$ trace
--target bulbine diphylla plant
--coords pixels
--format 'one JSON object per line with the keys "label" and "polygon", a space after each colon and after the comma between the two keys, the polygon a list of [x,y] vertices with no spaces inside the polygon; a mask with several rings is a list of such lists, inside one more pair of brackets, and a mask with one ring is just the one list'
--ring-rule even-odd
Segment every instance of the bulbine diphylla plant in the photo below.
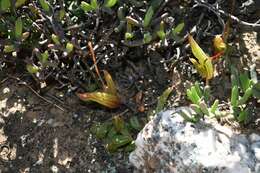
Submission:
{"label": "bulbine diphylla plant", "polygon": [[206,116],[211,118],[215,117],[219,117],[221,113],[220,112],[218,108],[219,102],[219,100],[215,100],[212,105],[211,103],[210,105],[210,90],[209,86],[207,86],[203,88],[200,87],[198,82],[197,82],[186,91],[187,97],[192,103],[190,106],[194,111],[196,113],[192,115],[187,114],[189,113],[181,112],[181,114],[185,120],[189,121],[194,122],[194,123],[198,121]]}
{"label": "bulbine diphylla plant", "polygon": [[233,67],[231,67],[232,75],[231,74],[232,85],[231,98],[230,100],[231,112],[234,116],[234,119],[241,123],[243,123],[247,121],[250,115],[252,110],[248,107],[250,99],[254,97],[259,99],[260,93],[260,83],[255,80],[251,79],[250,78],[247,72],[242,73],[238,74],[238,71]]}

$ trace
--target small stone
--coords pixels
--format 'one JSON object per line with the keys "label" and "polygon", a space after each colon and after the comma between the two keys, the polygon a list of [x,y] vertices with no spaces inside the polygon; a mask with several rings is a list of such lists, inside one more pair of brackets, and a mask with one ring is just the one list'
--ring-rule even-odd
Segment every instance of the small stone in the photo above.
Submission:
{"label": "small stone", "polygon": [[53,165],[52,164],[51,168],[50,168],[53,173],[58,173],[59,170],[57,166]]}
{"label": "small stone", "polygon": [[7,87],[3,89],[3,94],[6,94],[10,92],[10,89]]}

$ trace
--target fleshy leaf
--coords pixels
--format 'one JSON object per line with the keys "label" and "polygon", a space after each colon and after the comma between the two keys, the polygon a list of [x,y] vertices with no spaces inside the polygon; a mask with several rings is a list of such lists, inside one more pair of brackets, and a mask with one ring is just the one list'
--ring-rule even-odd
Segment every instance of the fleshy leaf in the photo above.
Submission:
{"label": "fleshy leaf", "polygon": [[145,15],[144,22],[143,20],[143,25],[145,28],[148,27],[151,21],[154,14],[154,10],[152,6],[150,6],[147,11]]}
{"label": "fleshy leaf", "polygon": [[226,44],[222,38],[222,36],[220,35],[216,35],[214,39],[213,40],[213,45],[216,53],[225,51],[227,47],[226,48]]}
{"label": "fleshy leaf", "polygon": [[49,12],[50,10],[50,8],[48,2],[45,0],[39,0],[41,7],[45,10],[43,11]]}
{"label": "fleshy leaf", "polygon": [[105,91],[108,93],[115,95],[117,95],[117,91],[116,86],[110,74],[105,70],[104,71],[104,76],[106,83],[107,87],[106,85]]}
{"label": "fleshy leaf", "polygon": [[104,6],[110,8],[113,7],[117,2],[117,0],[106,0],[104,5],[106,5]]}
{"label": "fleshy leaf", "polygon": [[23,25],[21,17],[20,17],[16,20],[15,25],[15,37],[18,39],[20,39],[22,35]]}
{"label": "fleshy leaf", "polygon": [[35,65],[28,64],[27,66],[26,64],[26,68],[27,70],[30,74],[34,74],[38,72],[39,71],[39,67]]}
{"label": "fleshy leaf", "polygon": [[124,127],[124,120],[119,116],[114,116],[113,119],[113,121],[112,121],[116,131],[120,133],[123,129]]}
{"label": "fleshy leaf", "polygon": [[11,1],[9,0],[1,0],[1,5],[0,6],[2,11],[6,12],[11,6]]}
{"label": "fleshy leaf", "polygon": [[132,137],[124,135],[116,135],[112,137],[106,147],[107,148],[109,152],[114,152],[119,148],[124,146],[128,144],[133,141]]}
{"label": "fleshy leaf", "polygon": [[212,62],[209,56],[207,56],[197,43],[190,34],[188,37],[188,38],[192,51],[193,55],[195,56],[197,60],[193,59],[191,59],[191,61],[202,77],[207,79],[208,80],[212,78],[214,74],[214,72]]}
{"label": "fleshy leaf", "polygon": [[94,10],[94,9],[89,3],[82,1],[80,6],[82,10],[85,10],[83,11],[88,12]]}
{"label": "fleshy leaf", "polygon": [[26,3],[27,0],[16,0],[15,7],[18,8]]}
{"label": "fleshy leaf", "polygon": [[155,112],[157,113],[161,111],[161,109],[162,111],[164,107],[169,96],[173,89],[173,87],[169,87],[171,88],[167,88],[159,98],[158,101],[157,106]]}
{"label": "fleshy leaf", "polygon": [[112,108],[116,108],[120,106],[120,100],[118,96],[104,92],[93,92],[91,93],[81,93],[83,94],[78,93],[77,95],[81,100],[86,101],[93,101],[98,103],[102,105],[112,109]]}

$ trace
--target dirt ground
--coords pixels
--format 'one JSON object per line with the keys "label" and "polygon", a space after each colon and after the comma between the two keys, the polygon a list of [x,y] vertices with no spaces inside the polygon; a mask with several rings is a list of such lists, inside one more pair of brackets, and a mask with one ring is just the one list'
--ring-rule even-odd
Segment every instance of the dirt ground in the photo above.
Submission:
{"label": "dirt ground", "polygon": [[[132,172],[132,168],[128,161],[128,157],[129,153],[123,152],[118,152],[111,154],[107,152],[102,141],[98,140],[91,134],[89,129],[94,122],[105,122],[115,115],[122,114],[125,119],[134,115],[140,118],[146,118],[148,112],[154,109],[157,102],[157,97],[169,86],[174,85],[175,89],[168,101],[167,108],[182,105],[189,105],[185,97],[185,90],[189,84],[198,80],[202,81],[194,69],[190,68],[189,56],[185,53],[181,55],[181,60],[175,61],[174,57],[177,53],[177,48],[158,49],[150,48],[149,52],[146,47],[127,48],[127,53],[121,44],[119,48],[110,49],[125,53],[123,57],[118,57],[112,62],[100,62],[100,70],[104,66],[109,69],[111,74],[116,82],[123,101],[122,106],[118,109],[114,110],[110,110],[96,104],[88,103],[84,103],[76,97],[74,86],[68,86],[65,88],[57,89],[57,83],[52,83],[46,87],[45,91],[38,91],[33,78],[27,73],[12,69],[4,69],[0,74],[0,173],[14,173],[18,172],[23,173],[29,172],[33,173],[60,172],[72,173],[77,172],[127,173]],[[230,35],[233,41],[231,44],[235,48],[230,57],[241,69],[248,68],[254,63],[259,77],[260,71],[260,31],[246,28],[234,24],[232,32]],[[223,73],[225,67],[219,62],[219,72],[211,82],[212,90],[212,94],[221,101],[221,104],[225,107],[229,101],[231,87],[230,80],[230,74]],[[245,128],[260,133],[260,109],[259,102],[255,101],[251,103],[255,108],[250,124]],[[138,111],[138,106],[135,101],[135,97],[138,92],[142,92],[146,109],[142,112]],[[116,36],[111,35],[111,43],[114,42]],[[186,42],[181,46],[181,50],[185,50]],[[97,56],[101,56],[102,52],[101,50]],[[206,41],[203,46],[210,44]],[[106,55],[112,52],[105,52]],[[256,19],[260,14],[256,14]],[[81,89],[85,87],[81,85]]]}

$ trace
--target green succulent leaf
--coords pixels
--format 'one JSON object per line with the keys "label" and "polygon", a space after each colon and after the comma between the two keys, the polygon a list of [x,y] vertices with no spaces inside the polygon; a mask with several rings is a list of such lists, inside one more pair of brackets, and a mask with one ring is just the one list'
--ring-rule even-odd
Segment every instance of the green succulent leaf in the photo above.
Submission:
{"label": "green succulent leaf", "polygon": [[6,12],[11,6],[11,1],[9,0],[1,0],[1,5],[0,3],[1,7],[0,5],[2,11]]}
{"label": "green succulent leaf", "polygon": [[120,133],[123,129],[124,127],[124,120],[119,116],[114,116],[113,119],[113,121],[112,121],[116,131]]}
{"label": "green succulent leaf", "polygon": [[173,89],[173,87],[169,87],[171,88],[167,88],[159,98],[158,101],[157,106],[155,110],[155,113],[157,113],[163,110],[164,107],[166,103],[169,96]]}
{"label": "green succulent leaf", "polygon": [[232,87],[231,98],[231,105],[233,106],[237,106],[237,102],[239,95],[238,86],[236,85]]}
{"label": "green succulent leaf", "polygon": [[53,34],[51,36],[52,40],[56,45],[60,45],[59,37],[57,35]]}
{"label": "green succulent leaf", "polygon": [[185,25],[183,21],[182,23],[179,23],[176,27],[172,29],[172,34],[175,35],[180,34],[182,31]]}
{"label": "green succulent leaf", "polygon": [[42,64],[46,64],[47,63],[49,58],[49,54],[47,50],[43,53],[42,53],[40,57],[41,57],[40,60],[40,61]]}
{"label": "green succulent leaf", "polygon": [[238,101],[238,105],[241,105],[245,104],[252,95],[252,90],[253,92],[252,87],[251,87],[247,89],[242,97],[242,99],[241,97]]}
{"label": "green succulent leaf", "polygon": [[91,0],[90,4],[91,2],[90,6],[91,5],[93,9],[97,9],[99,5],[98,4],[97,0]]}
{"label": "green succulent leaf", "polygon": [[105,0],[105,5],[104,3],[105,7],[110,8],[114,6],[117,2],[117,0]]}
{"label": "green succulent leaf", "polygon": [[215,114],[216,110],[217,111],[219,103],[219,100],[215,100],[213,104],[210,109],[210,112],[214,114]]}
{"label": "green succulent leaf", "polygon": [[187,95],[189,100],[193,102],[191,103],[198,104],[199,104],[200,99],[201,99],[198,94],[195,87],[193,85],[191,88],[187,90]]}
{"label": "green succulent leaf", "polygon": [[243,92],[244,92],[250,87],[250,83],[251,83],[249,78],[248,73],[245,72],[245,73],[240,74],[239,76],[240,82]]}
{"label": "green succulent leaf", "polygon": [[20,17],[16,20],[15,25],[15,37],[18,39],[20,39],[22,35],[23,27],[23,25],[21,17]]}
{"label": "green succulent leaf", "polygon": [[238,117],[237,118],[238,122],[245,122],[248,118],[249,113],[248,109],[246,109],[240,112]]}
{"label": "green succulent leaf", "polygon": [[152,40],[152,34],[151,36],[150,32],[146,32],[144,35],[143,42],[146,44],[150,43]]}
{"label": "green succulent leaf", "polygon": [[10,53],[15,51],[15,46],[13,45],[5,45],[4,48],[3,52],[6,53]]}
{"label": "green succulent leaf", "polygon": [[145,28],[149,26],[151,21],[154,14],[154,10],[152,6],[150,6],[147,11],[145,15],[144,22],[143,20],[143,25]]}
{"label": "green succulent leaf", "polygon": [[137,117],[135,116],[134,116],[130,118],[130,124],[133,129],[137,130],[141,130],[141,126]]}
{"label": "green succulent leaf", "polygon": [[18,8],[23,5],[28,1],[26,0],[16,0],[15,7]]}
{"label": "green succulent leaf", "polygon": [[97,138],[101,139],[105,138],[107,134],[111,128],[111,124],[109,123],[101,123],[103,124],[99,123],[96,123],[92,125],[90,129],[91,133],[93,133]]}
{"label": "green succulent leaf", "polygon": [[35,65],[28,64],[27,66],[26,64],[26,68],[27,70],[30,74],[34,74],[38,72],[39,71],[39,67]]}
{"label": "green succulent leaf", "polygon": [[68,42],[66,45],[66,49],[67,53],[71,53],[72,52],[74,48],[73,44]]}
{"label": "green succulent leaf", "polygon": [[132,142],[133,138],[132,140],[132,137],[123,135],[116,135],[114,136],[109,139],[108,138],[109,142],[106,147],[109,152],[114,152],[121,147],[122,147]]}
{"label": "green succulent leaf", "polygon": [[197,93],[200,98],[204,95],[203,94],[198,82],[196,81],[194,86]]}
{"label": "green succulent leaf", "polygon": [[84,12],[88,12],[94,10],[96,10],[92,7],[93,6],[88,3],[83,1],[82,1],[80,6],[83,11],[84,9]]}
{"label": "green succulent leaf", "polygon": [[201,110],[205,115],[209,116],[209,111],[207,106],[205,102],[204,101],[200,101],[199,105]]}
{"label": "green succulent leaf", "polygon": [[50,10],[50,8],[48,2],[45,0],[39,0],[39,2],[44,11],[49,12]]}
{"label": "green succulent leaf", "polygon": [[252,93],[253,91],[253,96],[258,99],[260,99],[260,82],[259,82],[253,85]]}

